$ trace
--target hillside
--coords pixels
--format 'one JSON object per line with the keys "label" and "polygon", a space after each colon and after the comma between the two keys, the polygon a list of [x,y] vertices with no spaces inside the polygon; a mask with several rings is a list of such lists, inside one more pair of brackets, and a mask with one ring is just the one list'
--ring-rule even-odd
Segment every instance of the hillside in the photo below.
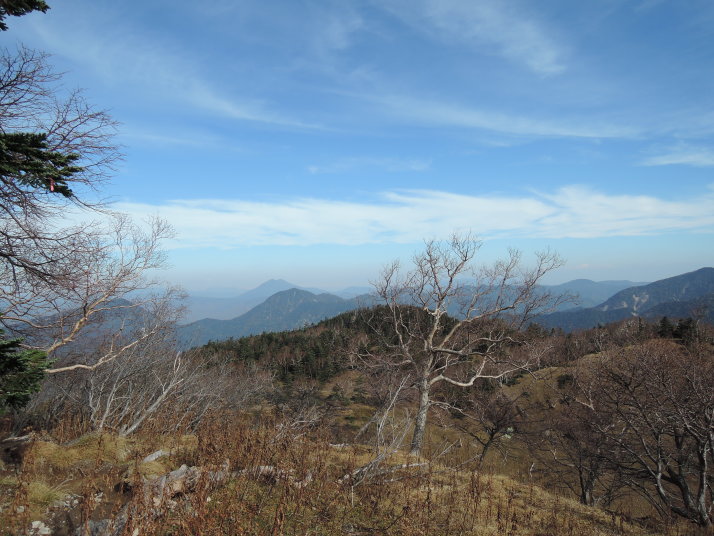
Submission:
{"label": "hillside", "polygon": [[664,279],[639,287],[624,289],[593,309],[605,312],[617,310],[623,310],[632,315],[644,312],[657,305],[670,302],[686,302],[700,298],[708,294],[714,293],[714,268],[702,268],[695,271]]}
{"label": "hillside", "polygon": [[714,301],[714,268],[707,267],[688,273],[661,280],[645,285],[627,288],[618,292],[602,303],[590,308],[552,313],[538,317],[538,323],[547,328],[560,328],[566,331],[589,328],[599,325],[618,321],[635,316],[647,318],[655,318],[663,316],[682,317],[704,314],[704,318],[710,321],[714,321],[714,308],[704,309]]}
{"label": "hillside", "polygon": [[[0,470],[0,523],[21,534],[21,528],[40,521],[56,534],[71,536],[87,524],[94,534],[113,534],[106,528],[129,520],[141,534],[364,534],[581,535],[687,535],[687,521],[662,530],[655,511],[628,488],[617,487],[618,497],[608,499],[604,472],[592,495],[609,502],[578,504],[578,475],[568,461],[553,463],[551,447],[557,439],[561,455],[580,433],[561,433],[581,408],[569,405],[571,385],[577,370],[601,363],[590,342],[600,329],[571,336],[532,332],[548,344],[547,368],[510,376],[502,383],[483,378],[469,390],[444,388],[435,393],[424,449],[419,458],[407,456],[405,437],[409,435],[416,394],[408,383],[390,413],[379,410],[391,396],[389,376],[400,371],[376,372],[354,355],[359,348],[378,355],[379,342],[370,340],[380,309],[345,312],[302,329],[210,343],[198,351],[187,353],[191,374],[202,369],[214,375],[192,375],[170,402],[130,436],[116,435],[116,427],[90,433],[86,420],[63,421],[30,445],[20,478],[10,458]],[[249,316],[258,324],[307,317],[311,310],[343,306],[345,299],[293,289],[275,294]],[[702,368],[683,340],[668,339],[657,346],[676,353],[675,366]],[[102,395],[105,400],[138,400],[141,373],[128,376],[128,388],[115,397],[114,386]],[[650,344],[657,335],[657,323],[643,323],[636,344]],[[25,504],[23,512],[4,507],[19,499]],[[635,338],[610,341],[630,348]],[[90,383],[72,382],[75,395]],[[198,411],[200,422],[187,418]]]}
{"label": "hillside", "polygon": [[602,303],[619,291],[633,287],[641,286],[648,284],[643,282],[635,282],[624,280],[598,281],[598,282],[587,279],[578,279],[557,285],[544,285],[544,287],[555,295],[566,293],[573,295],[576,299],[574,304],[565,304],[565,308],[572,308],[576,306],[579,308],[586,308],[593,307]]}
{"label": "hillside", "polygon": [[246,313],[231,320],[204,319],[178,328],[178,335],[181,346],[185,348],[200,346],[210,341],[217,341],[257,334],[265,332],[277,332],[297,329],[357,308],[361,303],[359,298],[345,299],[327,293],[315,294],[308,291],[293,288],[272,295],[266,300]]}
{"label": "hillside", "polygon": [[226,320],[232,319],[245,313],[276,293],[295,288],[318,294],[325,292],[319,289],[304,288],[282,279],[271,279],[252,289],[231,297],[204,296],[189,294],[186,301],[187,312],[185,322],[189,323],[206,318]]}
{"label": "hillside", "polygon": [[[361,445],[335,445],[303,428],[285,430],[290,421],[267,412],[255,423],[237,415],[224,416],[201,431],[202,435],[164,435],[140,434],[129,439],[106,434],[86,435],[68,444],[47,438],[32,444],[21,479],[0,468],[0,522],[7,534],[101,535],[130,534],[155,535],[309,534],[320,535],[491,535],[531,536],[535,535],[646,536],[664,535],[664,531],[643,528],[619,517],[501,475],[448,468],[440,464],[410,459],[398,452],[386,457],[368,473],[357,472],[375,458],[368,447]],[[26,496],[25,507],[17,514],[11,506],[13,494]]]}

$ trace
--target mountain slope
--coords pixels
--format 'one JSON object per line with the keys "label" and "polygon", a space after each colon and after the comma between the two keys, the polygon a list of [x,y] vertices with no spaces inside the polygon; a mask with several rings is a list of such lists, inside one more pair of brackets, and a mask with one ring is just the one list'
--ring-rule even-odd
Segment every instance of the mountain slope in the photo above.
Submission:
{"label": "mountain slope", "polygon": [[276,293],[260,304],[241,316],[228,320],[204,319],[179,328],[179,341],[184,348],[202,345],[212,340],[217,341],[267,332],[285,331],[299,328],[359,307],[360,298],[344,299],[327,293],[315,294],[308,291],[294,288]]}
{"label": "mountain slope", "polygon": [[[648,283],[642,282],[635,282],[624,280],[601,281],[597,282],[587,279],[578,279],[557,285],[544,285],[544,287],[555,295],[559,295],[565,293],[569,293],[577,297],[575,305],[580,308],[586,308],[593,307],[602,303],[619,291],[633,287],[645,285]],[[566,308],[572,308],[574,304],[566,304]]]}
{"label": "mountain slope", "polygon": [[605,312],[615,310],[624,310],[632,315],[637,314],[657,305],[668,302],[684,302],[696,299],[714,292],[714,268],[702,268],[695,271],[657,281],[641,287],[628,288],[617,293],[594,309]]}
{"label": "mountain slope", "polygon": [[[577,310],[558,312],[539,317],[538,323],[548,328],[560,328],[566,331],[591,328],[595,326],[625,319],[634,316],[653,318],[664,316],[681,317],[694,315],[712,301],[710,295],[714,294],[714,268],[703,268],[692,272],[657,281],[646,285],[628,288],[620,291],[596,307]],[[714,312],[709,309],[709,319]]]}
{"label": "mountain slope", "polygon": [[325,291],[311,288],[304,288],[281,279],[271,279],[255,288],[233,297],[214,297],[191,295],[186,300],[187,313],[184,323],[189,323],[206,318],[226,320],[233,319],[247,312],[264,301],[271,296],[279,292],[295,288],[319,294]]}

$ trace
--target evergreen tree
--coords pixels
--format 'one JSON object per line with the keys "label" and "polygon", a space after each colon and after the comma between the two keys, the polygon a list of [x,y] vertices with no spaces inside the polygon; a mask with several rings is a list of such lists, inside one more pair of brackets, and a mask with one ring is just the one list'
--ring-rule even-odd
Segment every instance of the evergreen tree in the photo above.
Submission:
{"label": "evergreen tree", "polygon": [[683,343],[688,344],[695,342],[698,338],[698,332],[696,324],[692,318],[688,316],[688,318],[679,320],[677,325],[673,332],[673,337],[680,339]]}
{"label": "evergreen tree", "polygon": [[670,321],[667,316],[663,316],[660,322],[658,330],[658,335],[662,338],[672,338],[674,335],[674,327]]}
{"label": "evergreen tree", "polygon": [[4,191],[13,186],[9,193],[12,199],[12,190],[31,188],[36,189],[41,189],[60,194],[66,197],[72,197],[72,192],[66,183],[72,176],[83,171],[83,168],[73,164],[79,159],[79,155],[72,153],[68,154],[50,150],[47,144],[47,136],[42,134],[18,132],[16,133],[0,133],[0,179],[5,185]]}
{"label": "evergreen tree", "polygon": [[37,11],[46,12],[50,7],[42,0],[0,0],[0,31],[6,31],[9,27],[4,23],[4,19],[8,16],[21,16],[29,13],[33,11]]}
{"label": "evergreen tree", "polygon": [[14,409],[22,407],[28,403],[31,395],[39,390],[44,375],[44,371],[50,364],[44,352],[33,350],[24,350],[20,347],[21,339],[6,339],[0,330],[0,415],[8,409]]}

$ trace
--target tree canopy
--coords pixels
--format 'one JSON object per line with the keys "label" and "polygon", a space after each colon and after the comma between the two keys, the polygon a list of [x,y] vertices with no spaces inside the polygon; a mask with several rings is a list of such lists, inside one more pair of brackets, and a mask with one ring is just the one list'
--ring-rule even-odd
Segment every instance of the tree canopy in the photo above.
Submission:
{"label": "tree canopy", "polygon": [[33,11],[37,11],[46,12],[50,7],[42,0],[0,0],[0,31],[4,31],[8,30],[8,27],[3,20],[8,16],[22,16]]}
{"label": "tree canopy", "polygon": [[83,168],[74,164],[81,157],[76,153],[67,153],[51,150],[48,146],[46,134],[19,132],[0,134],[0,178],[8,190],[26,188],[42,189],[60,194],[66,197],[72,197],[73,193],[66,182],[76,174],[82,172]]}
{"label": "tree canopy", "polygon": [[44,371],[50,364],[44,352],[33,350],[25,350],[21,348],[21,339],[6,339],[3,333],[0,329],[0,415],[8,409],[15,409],[25,406],[30,399],[31,395],[39,390],[44,375]]}

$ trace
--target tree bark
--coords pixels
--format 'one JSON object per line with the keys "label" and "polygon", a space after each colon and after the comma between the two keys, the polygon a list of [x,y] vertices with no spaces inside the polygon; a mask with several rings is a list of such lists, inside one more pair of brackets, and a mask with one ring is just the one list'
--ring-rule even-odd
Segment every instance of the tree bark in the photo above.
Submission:
{"label": "tree bark", "polygon": [[430,405],[430,387],[428,377],[425,376],[420,379],[418,387],[419,395],[419,406],[415,421],[415,426],[410,449],[410,455],[419,456],[421,452],[426,427],[428,410]]}

